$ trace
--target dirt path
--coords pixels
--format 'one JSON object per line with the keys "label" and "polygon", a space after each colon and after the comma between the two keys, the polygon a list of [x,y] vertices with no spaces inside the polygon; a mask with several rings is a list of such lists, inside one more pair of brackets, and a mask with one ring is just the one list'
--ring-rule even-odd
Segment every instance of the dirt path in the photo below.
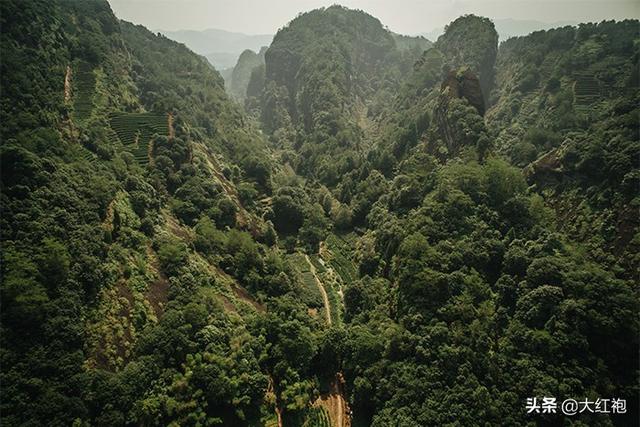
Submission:
{"label": "dirt path", "polygon": [[147,154],[149,162],[150,165],[153,166],[155,165],[155,160],[153,155],[154,147],[154,140],[152,139],[149,143],[148,145]]}
{"label": "dirt path", "polygon": [[337,284],[338,289],[336,291],[340,298],[344,308],[344,295],[342,285],[343,281],[340,276],[333,268],[330,264],[328,260],[333,256],[332,252],[329,250],[325,241],[320,241],[319,256],[320,254],[319,262],[326,268],[328,276]]}
{"label": "dirt path", "polygon": [[[352,416],[350,407],[346,398],[345,385],[345,381],[343,373],[339,370],[331,382],[328,394],[322,395],[316,400],[315,404],[324,407],[328,412],[332,426],[343,427],[351,427]],[[326,269],[325,277],[332,283],[338,286],[337,294],[343,299],[342,284],[342,280],[338,280],[339,275],[331,266],[328,261],[332,255],[325,241],[320,243],[320,248],[319,252],[320,256],[319,261]],[[310,264],[312,272],[317,279],[315,267],[310,262],[308,256],[306,261]]]}
{"label": "dirt path", "polygon": [[150,243],[148,243],[146,249],[147,257],[151,271],[155,274],[156,278],[155,280],[148,284],[147,290],[145,293],[145,297],[152,307],[157,318],[160,319],[164,312],[164,308],[168,300],[169,283],[168,279],[161,269],[160,262]]}
{"label": "dirt path", "polygon": [[[338,372],[333,380],[331,381],[329,393],[321,396],[315,401],[314,406],[321,406],[327,411],[333,427],[351,427],[351,412],[345,396],[344,386],[345,382],[342,372]],[[322,282],[319,278],[315,267],[306,253],[305,259],[320,291],[323,299],[327,324],[329,327],[332,323],[331,314],[331,309],[327,293]],[[323,246],[321,243],[321,250],[327,250]]]}
{"label": "dirt path", "polygon": [[313,405],[322,407],[327,411],[332,427],[351,427],[350,409],[347,402],[344,397],[344,379],[341,372],[336,374],[335,378],[330,385],[330,390],[328,394],[321,395]]}
{"label": "dirt path", "polygon": [[169,137],[170,140],[175,138],[175,131],[173,125],[173,115],[170,111],[167,116],[167,121]]}
{"label": "dirt path", "polygon": [[66,69],[66,71],[64,83],[64,101],[68,103],[69,102],[71,101],[71,80],[72,70],[70,66],[68,65]]}
{"label": "dirt path", "polygon": [[[277,419],[277,427],[283,427],[282,415],[282,411],[278,403],[277,397],[275,393],[275,389],[273,377],[270,374],[268,378],[267,396],[271,395],[274,400],[275,411]],[[270,423],[265,424],[270,426]]]}
{"label": "dirt path", "polygon": [[325,289],[322,283],[319,279],[317,275],[316,269],[312,262],[307,254],[305,254],[305,258],[310,268],[310,270],[322,295],[323,301],[324,302],[326,319],[328,325],[331,325],[332,323],[329,299]]}
{"label": "dirt path", "polygon": [[329,415],[335,415],[336,423],[337,427],[350,427],[351,423],[350,417],[348,416],[349,412],[349,408],[347,403],[344,397],[344,380],[341,373],[336,374],[335,391],[335,396],[337,405],[334,409],[334,413]]}

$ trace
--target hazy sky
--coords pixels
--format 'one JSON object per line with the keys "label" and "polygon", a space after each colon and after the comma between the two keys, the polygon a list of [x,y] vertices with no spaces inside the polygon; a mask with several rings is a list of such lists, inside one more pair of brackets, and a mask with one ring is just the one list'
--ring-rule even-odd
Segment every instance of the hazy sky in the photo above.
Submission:
{"label": "hazy sky", "polygon": [[304,0],[109,0],[116,15],[120,18],[144,25],[153,30],[161,29],[167,30],[216,28],[250,34],[274,33],[301,12],[337,3],[352,8],[361,9],[378,18],[393,31],[408,34],[426,32],[443,26],[461,14],[472,13],[499,19],[505,18],[535,20],[546,22],[569,21],[587,22],[609,19],[640,18],[640,0],[344,0],[340,1]]}

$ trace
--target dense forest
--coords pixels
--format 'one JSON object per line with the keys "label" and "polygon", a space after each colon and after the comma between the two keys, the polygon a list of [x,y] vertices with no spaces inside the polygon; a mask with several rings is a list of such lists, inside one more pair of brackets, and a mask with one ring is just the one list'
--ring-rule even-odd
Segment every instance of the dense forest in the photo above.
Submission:
{"label": "dense forest", "polygon": [[[3,0],[0,4],[0,219],[2,251],[0,265],[0,423],[9,426],[405,426],[633,426],[640,417],[639,325],[640,203],[640,23],[635,20],[590,22],[499,41],[490,19],[467,14],[450,23],[437,41],[395,34],[366,12],[333,6],[301,14],[279,31],[266,51],[243,53],[227,84],[206,59],[164,36],[116,18],[106,0]],[[626,399],[624,412],[527,413],[528,397],[586,400]]]}

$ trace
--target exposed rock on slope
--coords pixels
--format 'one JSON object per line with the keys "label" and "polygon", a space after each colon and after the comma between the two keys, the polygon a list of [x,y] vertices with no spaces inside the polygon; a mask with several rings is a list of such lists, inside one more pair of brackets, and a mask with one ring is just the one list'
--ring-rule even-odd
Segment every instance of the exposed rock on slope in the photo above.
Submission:
{"label": "exposed rock on slope", "polygon": [[438,38],[435,47],[442,51],[447,58],[449,66],[456,69],[462,66],[467,66],[478,75],[486,103],[494,83],[495,75],[495,63],[498,50],[498,35],[491,20],[473,15],[466,15],[457,19],[447,26],[444,34]]}
{"label": "exposed rock on slope", "polygon": [[441,89],[449,96],[452,98],[464,98],[477,110],[480,115],[484,115],[485,111],[485,107],[483,94],[480,82],[477,76],[470,69],[464,69],[457,72],[455,71],[450,71],[442,85]]}

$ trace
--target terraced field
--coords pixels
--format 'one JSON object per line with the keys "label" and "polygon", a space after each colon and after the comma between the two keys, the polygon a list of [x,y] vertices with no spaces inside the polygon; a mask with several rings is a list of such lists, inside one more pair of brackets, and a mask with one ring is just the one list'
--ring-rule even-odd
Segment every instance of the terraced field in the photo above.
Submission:
{"label": "terraced field", "polygon": [[332,324],[332,312],[338,307],[337,300],[334,298],[333,304],[329,299],[329,295],[325,286],[321,279],[319,278],[317,270],[313,263],[308,255],[304,256],[306,261],[309,266],[310,272],[315,283],[319,290],[323,300],[325,318],[328,326]]}
{"label": "terraced field", "polygon": [[122,149],[123,145],[115,131],[111,128],[107,128],[107,139],[110,145],[116,147],[116,149]]}
{"label": "terraced field", "polygon": [[587,110],[589,106],[597,102],[601,99],[601,90],[599,82],[592,74],[586,73],[581,73],[574,76],[576,79],[574,86],[575,107],[577,111]]}
{"label": "terraced field", "polygon": [[115,144],[121,143],[125,149],[131,152],[138,163],[142,165],[148,164],[149,160],[150,143],[154,134],[168,136],[169,132],[167,121],[167,116],[153,113],[118,113],[112,115],[110,119],[110,124],[111,128],[115,133],[108,138]]}
{"label": "terraced field", "polygon": [[82,158],[90,162],[92,162],[96,161],[97,158],[95,154],[89,150],[83,147],[81,153]]}
{"label": "terraced field", "polygon": [[73,96],[74,118],[78,121],[84,121],[90,117],[93,107],[93,103],[92,101],[95,88],[96,79],[92,67],[87,63],[81,62],[76,68],[72,75],[73,87]]}
{"label": "terraced field", "polygon": [[301,297],[306,305],[312,308],[316,308],[318,309],[323,307],[323,299],[317,284],[314,273],[311,270],[311,266],[307,262],[303,253],[295,253],[287,256],[287,258],[292,267],[297,271],[301,279],[304,288],[301,291]]}
{"label": "terraced field", "polygon": [[[314,266],[316,273],[316,275],[322,284],[327,296],[331,317],[334,323],[338,324],[342,323],[344,313],[343,290],[343,281],[339,275],[327,261],[321,257],[314,256],[310,256],[310,261]],[[320,268],[315,267],[319,264]],[[324,256],[327,255],[325,250]]]}
{"label": "terraced field", "polygon": [[524,94],[521,98],[521,107],[519,117],[522,117],[522,121],[527,123],[531,125],[533,124],[537,115],[537,107],[539,100],[539,93],[534,91]]}
{"label": "terraced field", "polygon": [[318,397],[313,404],[313,408],[304,425],[314,426],[351,427],[351,413],[348,402],[345,397],[345,382],[343,372],[339,372],[329,381],[329,389]]}
{"label": "terraced field", "polygon": [[[330,266],[335,270],[346,285],[356,280],[358,275],[356,268],[353,262],[346,254],[351,253],[351,248],[353,244],[350,240],[350,236],[338,236],[334,234],[330,234],[325,241],[324,248],[330,252],[329,256],[326,257]],[[323,254],[323,258],[325,258],[325,254]]]}
{"label": "terraced field", "polygon": [[546,79],[550,78],[557,64],[559,59],[559,55],[555,54],[549,53],[544,60],[540,65],[538,70],[541,78]]}
{"label": "terraced field", "polygon": [[[322,316],[328,325],[341,323],[344,312],[343,296],[342,291],[344,281],[331,263],[327,262],[328,254],[325,249],[324,255],[320,256],[315,254],[307,255],[300,253],[289,254],[287,258],[290,264],[297,273],[303,285],[300,291],[301,297],[305,304],[311,309],[322,309]],[[351,274],[356,274],[348,267],[344,267]]]}
{"label": "terraced field", "polygon": [[304,425],[304,427],[332,427],[328,411],[323,407],[316,407],[311,410],[311,412]]}

